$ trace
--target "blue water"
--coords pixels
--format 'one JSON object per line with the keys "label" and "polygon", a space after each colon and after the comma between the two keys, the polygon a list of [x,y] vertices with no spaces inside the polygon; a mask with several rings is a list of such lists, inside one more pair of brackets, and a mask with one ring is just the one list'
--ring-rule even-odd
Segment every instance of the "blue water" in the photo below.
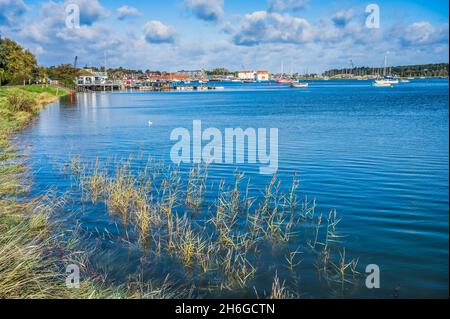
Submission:
{"label": "blue water", "polygon": [[[132,154],[142,154],[168,162],[172,143],[169,138],[172,130],[180,126],[192,130],[192,120],[201,120],[204,128],[215,127],[224,132],[224,128],[279,128],[279,175],[285,187],[293,174],[299,173],[302,194],[316,198],[319,211],[326,213],[335,207],[342,218],[339,230],[346,234],[345,245],[347,253],[358,258],[363,272],[367,264],[378,264],[381,270],[381,289],[369,290],[362,285],[352,289],[347,296],[366,298],[389,298],[448,297],[449,157],[449,85],[447,80],[417,80],[394,88],[373,88],[368,81],[334,81],[312,82],[309,89],[296,89],[264,84],[222,84],[226,90],[206,92],[128,92],[81,94],[73,101],[63,99],[42,112],[39,119],[19,136],[30,156],[29,160],[34,176],[33,193],[40,193],[52,187],[64,192],[71,185],[60,168],[78,154],[84,159],[117,157],[125,158]],[[259,174],[259,164],[229,165],[211,165],[209,175],[212,180],[230,180],[237,169],[250,177],[253,190],[261,189],[272,177]],[[331,297],[326,284],[317,279],[311,269],[299,269],[301,292],[312,297]],[[92,209],[78,218],[86,227],[101,229],[112,225],[104,211]],[[129,256],[130,266],[109,264],[103,268],[118,269],[125,274],[135,267]],[[273,277],[260,276],[258,281],[268,281],[268,291]],[[163,269],[155,267],[151,275],[163,274]],[[113,263],[124,263],[118,256]],[[104,245],[111,248],[114,244]]]}

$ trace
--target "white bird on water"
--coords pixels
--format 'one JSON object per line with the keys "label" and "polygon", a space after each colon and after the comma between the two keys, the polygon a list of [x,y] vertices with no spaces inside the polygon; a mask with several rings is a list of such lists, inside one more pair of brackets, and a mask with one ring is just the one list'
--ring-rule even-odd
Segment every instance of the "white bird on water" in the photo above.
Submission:
{"label": "white bird on water", "polygon": [[148,125],[151,126],[153,125],[153,122],[152,121],[148,121]]}

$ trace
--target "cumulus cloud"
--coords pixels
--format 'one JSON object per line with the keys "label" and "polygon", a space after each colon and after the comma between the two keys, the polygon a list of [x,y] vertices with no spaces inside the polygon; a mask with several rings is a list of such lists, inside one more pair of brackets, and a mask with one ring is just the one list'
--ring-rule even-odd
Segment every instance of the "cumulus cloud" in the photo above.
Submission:
{"label": "cumulus cloud", "polygon": [[123,20],[134,17],[140,16],[141,14],[138,9],[125,5],[117,9],[117,15],[119,20]]}
{"label": "cumulus cloud", "polygon": [[154,20],[146,23],[143,29],[144,35],[147,42],[152,43],[174,43],[176,38],[176,33],[175,29],[162,23],[161,21]]}
{"label": "cumulus cloud", "polygon": [[64,8],[69,4],[75,4],[79,6],[80,10],[80,24],[91,25],[99,20],[103,19],[109,16],[108,10],[101,5],[98,0],[69,0],[64,2]]}
{"label": "cumulus cloud", "polygon": [[278,12],[295,11],[303,9],[308,5],[309,1],[310,0],[269,0],[269,6],[268,11],[271,12]]}
{"label": "cumulus cloud", "polygon": [[448,23],[445,24],[439,27],[435,27],[430,23],[426,21],[420,21],[411,24],[405,28],[400,28],[396,29],[391,33],[397,34],[400,38],[403,45],[407,46],[416,45],[414,46],[448,43],[449,39],[449,27]]}
{"label": "cumulus cloud", "polygon": [[214,22],[218,21],[222,19],[224,15],[224,8],[223,10],[224,0],[186,0],[185,5],[192,13],[196,17],[201,20],[207,21]]}
{"label": "cumulus cloud", "polygon": [[22,16],[26,13],[26,7],[23,0],[0,0],[0,25],[11,26]]}
{"label": "cumulus cloud", "polygon": [[307,20],[295,17],[285,14],[274,13],[265,11],[257,11],[246,15],[233,36],[234,43],[240,45],[245,45],[249,46],[264,43],[303,43],[311,40],[313,36],[311,26]]}
{"label": "cumulus cloud", "polygon": [[[334,67],[348,67],[350,58],[358,65],[382,65],[384,53],[389,51],[391,64],[448,61],[448,23],[440,25],[427,20],[403,25],[400,21],[379,29],[367,29],[364,24],[364,9],[360,17],[345,10],[312,19],[302,19],[294,15],[293,7],[278,7],[277,11],[272,10],[258,11],[244,15],[233,15],[228,22],[223,18],[223,6],[217,17],[222,16],[220,26],[225,26],[227,32],[219,34],[212,42],[209,36],[202,36],[201,31],[215,26],[209,25],[196,25],[198,36],[184,38],[181,42],[175,28],[160,21],[150,21],[140,30],[122,28],[122,24],[110,20],[119,18],[119,10],[112,17],[101,5],[101,1],[94,1],[94,8],[88,8],[93,2],[85,0],[50,0],[28,7],[27,12],[21,0],[0,0],[0,9],[2,36],[11,37],[37,54],[39,62],[48,65],[72,62],[75,55],[79,57],[79,65],[103,65],[106,51],[108,65],[147,69],[174,71],[181,69],[213,68],[223,66],[233,69],[241,68],[279,70],[280,56],[287,62],[286,67],[290,68],[289,61],[293,61],[293,71],[320,71]],[[82,26],[77,29],[67,28],[65,24],[65,5],[74,2],[80,5]],[[4,9],[12,4],[18,4],[18,19],[10,26],[4,24],[5,16],[13,11]],[[169,43],[171,50],[162,50],[157,43]]]}

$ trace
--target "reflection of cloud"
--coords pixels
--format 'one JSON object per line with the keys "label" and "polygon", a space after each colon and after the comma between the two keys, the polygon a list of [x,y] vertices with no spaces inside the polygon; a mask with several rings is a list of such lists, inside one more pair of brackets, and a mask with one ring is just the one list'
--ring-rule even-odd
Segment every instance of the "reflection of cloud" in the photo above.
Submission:
{"label": "reflection of cloud", "polygon": [[125,5],[123,6],[118,8],[117,11],[118,18],[119,20],[123,20],[134,17],[140,16],[141,14],[138,9]]}
{"label": "reflection of cloud", "polygon": [[197,18],[206,21],[210,21],[215,22],[222,19],[224,15],[223,4],[223,0],[186,0],[185,5]]}
{"label": "reflection of cloud", "polygon": [[12,26],[18,19],[26,13],[26,7],[23,0],[0,0],[0,25]]}
{"label": "reflection of cloud", "polygon": [[166,25],[159,21],[153,20],[155,21],[150,21],[146,23],[143,29],[146,41],[150,43],[175,43],[176,31],[171,27]]}

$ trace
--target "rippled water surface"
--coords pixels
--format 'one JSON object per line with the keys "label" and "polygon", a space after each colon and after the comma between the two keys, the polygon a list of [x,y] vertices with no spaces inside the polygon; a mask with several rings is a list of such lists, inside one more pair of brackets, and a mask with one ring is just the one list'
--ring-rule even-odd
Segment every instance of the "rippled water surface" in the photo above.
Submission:
{"label": "rippled water surface", "polygon": [[[449,153],[449,88],[447,80],[417,80],[394,88],[375,88],[365,81],[338,81],[312,82],[309,89],[292,89],[264,84],[224,84],[225,91],[156,93],[129,92],[81,94],[72,103],[67,98],[43,111],[39,119],[19,137],[25,142],[34,174],[34,192],[38,193],[55,186],[62,193],[69,188],[69,182],[60,168],[74,156],[79,155],[85,159],[116,157],[125,158],[132,154],[142,154],[169,162],[172,143],[169,138],[171,131],[178,127],[192,128],[192,120],[202,120],[203,127],[232,128],[279,128],[279,177],[287,183],[293,174],[299,173],[302,194],[316,198],[319,210],[325,212],[335,207],[342,218],[340,230],[348,236],[344,241],[348,255],[357,256],[362,270],[369,264],[378,264],[381,270],[381,289],[369,291],[363,286],[352,290],[350,297],[448,297]],[[244,165],[211,165],[209,177],[214,180],[230,180],[237,169],[250,177],[252,187],[257,193],[271,178],[260,175],[258,164]],[[311,269],[300,269],[299,274],[301,291],[307,291],[314,297],[329,297],[325,283],[318,281]],[[111,225],[103,209],[89,209],[80,219],[86,228],[102,229]],[[128,256],[129,266],[110,265],[105,268],[118,269],[122,272],[133,271],[133,257]],[[152,272],[164,275],[165,269],[154,268]],[[268,280],[269,288],[273,275],[266,279],[262,275],[257,281]],[[123,259],[117,257],[116,263],[124,263]]]}

